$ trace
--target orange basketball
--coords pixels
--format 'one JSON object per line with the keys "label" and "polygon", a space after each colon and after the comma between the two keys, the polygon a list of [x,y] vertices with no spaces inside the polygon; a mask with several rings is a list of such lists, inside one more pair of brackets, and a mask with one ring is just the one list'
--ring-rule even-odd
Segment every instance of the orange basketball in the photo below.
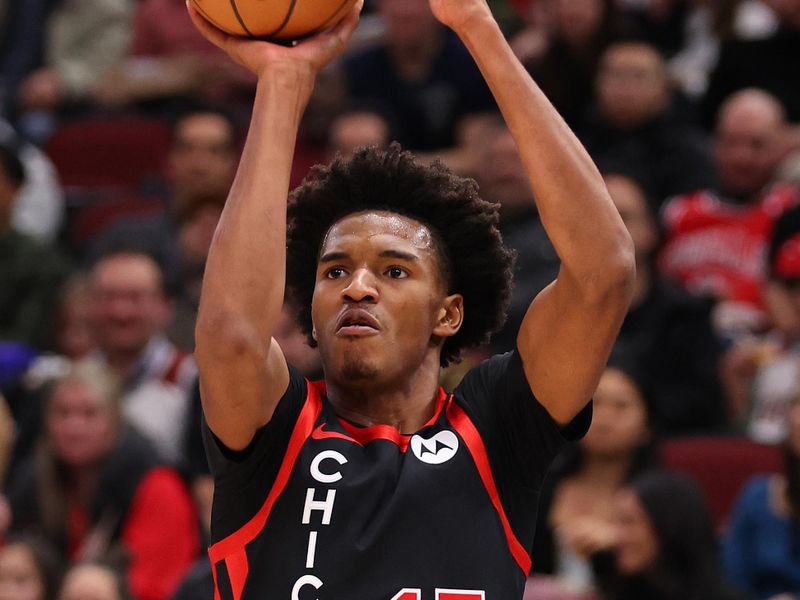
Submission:
{"label": "orange basketball", "polygon": [[347,14],[357,0],[192,0],[198,11],[219,28],[233,35],[278,40],[291,40],[301,38],[332,26]]}

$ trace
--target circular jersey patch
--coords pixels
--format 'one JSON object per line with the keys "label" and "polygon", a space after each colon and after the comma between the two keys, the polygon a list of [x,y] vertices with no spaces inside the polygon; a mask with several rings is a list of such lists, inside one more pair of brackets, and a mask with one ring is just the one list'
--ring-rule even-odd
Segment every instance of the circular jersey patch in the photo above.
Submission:
{"label": "circular jersey patch", "polygon": [[419,435],[414,435],[410,442],[410,446],[415,456],[424,463],[435,465],[442,464],[450,460],[456,454],[459,444],[457,436],[451,431],[444,430],[438,433],[429,439],[425,439]]}

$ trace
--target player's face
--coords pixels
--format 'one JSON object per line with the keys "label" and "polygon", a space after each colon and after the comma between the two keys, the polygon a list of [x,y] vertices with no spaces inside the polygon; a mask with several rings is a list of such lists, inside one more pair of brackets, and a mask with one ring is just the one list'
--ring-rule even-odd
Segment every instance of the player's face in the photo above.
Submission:
{"label": "player's face", "polygon": [[439,257],[430,230],[414,220],[390,212],[363,212],[347,216],[333,225],[322,244],[312,305],[314,336],[318,343],[326,377],[337,381],[373,383],[403,379],[418,369],[429,353],[436,351],[443,338],[456,332],[462,316],[460,295],[448,296],[441,277]]}

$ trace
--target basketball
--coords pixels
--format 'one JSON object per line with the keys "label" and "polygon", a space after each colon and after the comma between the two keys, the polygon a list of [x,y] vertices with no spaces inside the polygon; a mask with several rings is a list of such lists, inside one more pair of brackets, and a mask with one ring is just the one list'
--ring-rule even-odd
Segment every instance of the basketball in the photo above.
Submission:
{"label": "basketball", "polygon": [[204,17],[219,28],[233,35],[285,41],[299,39],[325,29],[335,24],[349,12],[357,0],[192,0],[193,4]]}

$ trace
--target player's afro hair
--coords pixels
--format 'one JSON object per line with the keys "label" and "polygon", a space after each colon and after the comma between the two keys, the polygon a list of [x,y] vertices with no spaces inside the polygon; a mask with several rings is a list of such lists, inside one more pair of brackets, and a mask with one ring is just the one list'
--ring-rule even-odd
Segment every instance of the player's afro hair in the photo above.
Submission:
{"label": "player's afro hair", "polygon": [[412,154],[393,144],[385,151],[372,147],[359,149],[349,162],[337,157],[329,166],[316,166],[300,187],[293,192],[288,211],[287,258],[287,291],[298,311],[298,322],[313,348],[311,309],[319,255],[324,238],[333,224],[347,215],[367,210],[390,211],[419,221],[430,229],[439,252],[442,275],[450,293],[459,293],[464,297],[465,319],[458,333],[445,341],[441,357],[442,367],[459,360],[462,349],[485,343],[504,323],[512,284],[513,252],[504,246],[498,228],[499,206],[480,199],[476,182],[455,175],[442,164],[424,165],[416,162]]}

